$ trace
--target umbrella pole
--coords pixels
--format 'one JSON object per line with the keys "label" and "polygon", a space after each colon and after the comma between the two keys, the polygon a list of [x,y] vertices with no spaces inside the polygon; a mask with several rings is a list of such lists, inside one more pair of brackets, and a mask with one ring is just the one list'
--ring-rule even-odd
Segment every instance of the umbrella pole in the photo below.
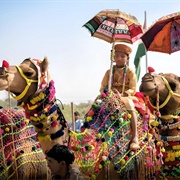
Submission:
{"label": "umbrella pole", "polygon": [[110,72],[109,77],[108,88],[109,92],[111,89],[112,81],[112,77],[113,71],[112,73],[113,69],[114,55],[114,43],[113,41],[111,52],[111,56],[110,54],[111,58],[110,56],[111,61],[110,66]]}

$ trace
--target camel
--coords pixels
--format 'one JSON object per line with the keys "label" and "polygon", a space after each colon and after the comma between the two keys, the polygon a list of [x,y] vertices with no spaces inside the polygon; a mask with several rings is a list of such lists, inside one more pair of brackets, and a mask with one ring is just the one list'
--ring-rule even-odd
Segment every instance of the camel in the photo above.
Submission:
{"label": "camel", "polygon": [[156,140],[157,157],[162,165],[159,172],[158,171],[159,176],[163,179],[179,179],[180,177],[179,169],[180,159],[179,161],[180,155],[180,144],[179,146],[180,140],[180,111],[179,113],[180,105],[180,77],[172,73],[161,73],[157,74],[154,72],[149,72],[142,77],[142,81],[139,90],[146,96],[148,96],[149,101],[154,110],[156,117],[156,119],[150,123],[152,128],[152,130]]}
{"label": "camel", "polygon": [[91,179],[143,179],[141,180],[149,179],[154,174],[155,164],[152,134],[148,133],[147,125],[149,118],[147,113],[142,122],[142,114],[138,114],[138,128],[140,148],[136,150],[132,150],[129,148],[131,132],[130,122],[130,118],[124,104],[120,99],[118,94],[111,91],[98,95],[87,114],[85,116],[84,130],[80,134],[69,130],[68,124],[61,111],[56,99],[54,82],[50,77],[48,70],[48,60],[46,56],[43,60],[27,58],[18,66],[0,67],[0,90],[5,90],[11,92],[11,95],[17,100],[17,104],[24,109],[26,117],[34,127],[37,134],[38,140],[44,153],[57,143],[69,146],[73,151],[75,155],[75,160],[84,176]]}
{"label": "camel", "polygon": [[0,151],[0,179],[7,179],[32,180],[37,179],[41,180],[42,179],[51,179],[51,175],[49,170],[43,153],[38,142],[34,139],[36,134],[33,130],[33,126],[29,124],[29,121],[25,118],[23,110],[17,110],[10,108],[6,109],[4,108],[0,110],[0,136],[1,140]]}

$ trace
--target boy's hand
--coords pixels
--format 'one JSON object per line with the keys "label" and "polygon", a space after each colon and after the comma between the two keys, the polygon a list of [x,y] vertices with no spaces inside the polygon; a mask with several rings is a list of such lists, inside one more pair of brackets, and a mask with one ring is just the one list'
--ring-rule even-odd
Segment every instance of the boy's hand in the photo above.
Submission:
{"label": "boy's hand", "polygon": [[129,95],[129,93],[125,91],[126,92],[122,93],[123,98],[124,97],[128,97]]}

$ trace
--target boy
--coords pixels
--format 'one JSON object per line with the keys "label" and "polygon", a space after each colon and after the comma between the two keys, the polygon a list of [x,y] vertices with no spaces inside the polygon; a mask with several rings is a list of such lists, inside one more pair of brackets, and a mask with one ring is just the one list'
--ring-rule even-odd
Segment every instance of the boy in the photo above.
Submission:
{"label": "boy", "polygon": [[75,124],[75,132],[78,132],[76,133],[81,132],[81,128],[83,125],[84,124],[82,119],[80,119],[80,113],[77,111],[74,112]]}
{"label": "boy", "polygon": [[47,152],[46,153],[48,165],[51,170],[52,175],[53,175],[52,179],[57,180],[63,179],[64,180],[85,180],[85,178],[81,174],[77,166],[78,165],[73,164],[75,157],[73,153],[68,147],[64,145],[56,144]]}
{"label": "boy", "polygon": [[[129,59],[129,55],[132,51],[132,50],[129,46],[122,44],[116,44],[114,47],[115,52],[114,56],[115,66],[113,67],[112,84],[112,90],[117,90],[120,94],[121,92],[121,98],[122,100],[125,104],[127,109],[131,115],[131,116],[132,136],[130,146],[131,149],[135,150],[139,148],[138,136],[137,129],[137,120],[136,113],[134,109],[134,104],[130,96],[133,96],[136,92],[136,76],[134,72],[127,66]],[[105,74],[101,83],[100,93],[101,91],[101,94],[104,90],[104,89],[108,87],[108,85],[110,70],[107,70]],[[125,80],[125,83],[123,83],[123,80]],[[125,90],[124,91],[124,92],[121,91]]]}

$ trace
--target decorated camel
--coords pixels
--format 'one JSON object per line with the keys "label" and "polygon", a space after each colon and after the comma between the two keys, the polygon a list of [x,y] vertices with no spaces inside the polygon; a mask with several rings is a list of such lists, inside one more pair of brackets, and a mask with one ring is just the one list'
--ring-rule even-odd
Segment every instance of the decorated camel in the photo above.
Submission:
{"label": "decorated camel", "polygon": [[143,111],[138,104],[138,109],[141,109],[141,113],[137,112],[138,119],[139,149],[133,150],[129,148],[131,136],[130,116],[124,104],[119,98],[119,94],[112,91],[105,90],[102,94],[98,95],[91,107],[89,111],[85,116],[84,131],[79,134],[69,130],[68,124],[65,119],[56,100],[54,82],[50,77],[48,71],[48,59],[45,57],[43,61],[29,58],[24,60],[19,66],[10,66],[4,65],[0,69],[1,78],[0,79],[0,89],[9,91],[16,100],[19,106],[23,107],[26,117],[34,127],[37,134],[37,139],[40,143],[42,149],[44,153],[57,143],[63,144],[69,146],[74,152],[76,158],[75,160],[84,176],[93,179],[140,179],[144,180],[150,178],[154,175],[156,163],[154,157],[155,152],[152,134],[149,133],[148,126],[150,115],[148,111]]}
{"label": "decorated camel", "polygon": [[48,169],[47,163],[44,157],[44,154],[39,144],[35,139],[36,134],[33,130],[33,126],[29,124],[29,120],[26,119],[22,110],[17,110],[11,108],[6,109],[0,109],[0,136],[1,140],[0,147],[0,180],[9,179],[18,179],[29,180],[40,179],[38,180],[45,179],[51,179],[51,175]]}
{"label": "decorated camel", "polygon": [[151,129],[155,137],[156,146],[157,150],[157,159],[161,165],[156,172],[162,179],[180,179],[180,120],[180,111],[179,113],[180,105],[180,77],[172,73],[162,74],[164,73],[156,74],[152,68],[149,68],[149,72],[142,77],[142,81],[140,87],[140,91],[144,94],[151,105],[154,109],[154,112],[156,116],[156,119],[150,123]]}

